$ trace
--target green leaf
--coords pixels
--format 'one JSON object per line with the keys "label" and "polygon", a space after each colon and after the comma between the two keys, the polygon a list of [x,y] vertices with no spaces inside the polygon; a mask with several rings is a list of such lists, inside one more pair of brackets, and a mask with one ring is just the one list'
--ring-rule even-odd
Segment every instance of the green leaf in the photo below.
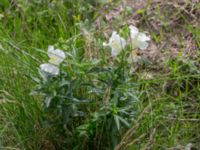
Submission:
{"label": "green leaf", "polygon": [[93,73],[106,72],[110,72],[110,70],[105,68],[99,67],[95,67],[91,69],[86,73]]}
{"label": "green leaf", "polygon": [[130,125],[126,120],[119,116],[118,117],[118,118],[122,123],[128,127],[130,127]]}
{"label": "green leaf", "polygon": [[32,80],[36,82],[36,83],[40,83],[40,79],[32,76],[30,76]]}
{"label": "green leaf", "polygon": [[68,81],[62,81],[59,83],[59,87],[62,87],[66,85],[70,85],[70,82]]}
{"label": "green leaf", "polygon": [[37,71],[39,72],[39,74],[46,83],[48,77],[47,73],[41,70]]}
{"label": "green leaf", "polygon": [[114,115],[115,124],[116,124],[118,131],[120,128],[119,116],[118,115]]}
{"label": "green leaf", "polygon": [[45,106],[48,108],[50,105],[52,98],[51,96],[48,96],[46,97],[44,103],[45,101]]}

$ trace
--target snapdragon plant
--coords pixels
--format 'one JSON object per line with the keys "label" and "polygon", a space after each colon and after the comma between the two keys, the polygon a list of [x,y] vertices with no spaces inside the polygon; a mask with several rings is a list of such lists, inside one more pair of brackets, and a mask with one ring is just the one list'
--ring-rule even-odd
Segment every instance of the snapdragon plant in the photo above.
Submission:
{"label": "snapdragon plant", "polygon": [[[49,62],[40,65],[39,73],[41,77],[40,79],[36,79],[37,85],[35,91],[43,96],[44,111],[46,112],[42,124],[47,127],[55,127],[63,137],[79,140],[81,145],[76,145],[76,149],[82,149],[83,141],[92,148],[97,147],[103,149],[104,146],[112,148],[116,145],[122,133],[130,127],[134,118],[134,114],[136,113],[135,104],[138,100],[137,94],[138,96],[137,86],[129,72],[128,59],[126,54],[130,55],[131,49],[129,51],[127,45],[131,45],[135,48],[138,47],[144,50],[148,45],[147,41],[151,40],[144,34],[139,32],[136,27],[130,26],[131,34],[131,40],[130,44],[115,31],[112,34],[109,43],[102,45],[111,47],[111,56],[114,62],[110,63],[107,63],[100,60],[96,61],[83,59],[78,61],[74,60],[73,53],[68,55],[72,57],[66,57],[65,52],[59,49],[55,49],[53,46],[49,46],[47,54],[49,57]],[[74,147],[73,142],[65,143],[68,147]],[[105,141],[103,146],[100,142],[102,140]]]}

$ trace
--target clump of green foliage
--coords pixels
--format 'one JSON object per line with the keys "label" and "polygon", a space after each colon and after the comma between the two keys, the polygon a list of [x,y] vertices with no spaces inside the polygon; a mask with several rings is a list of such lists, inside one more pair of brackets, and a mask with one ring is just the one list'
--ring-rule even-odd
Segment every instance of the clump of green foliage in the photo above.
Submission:
{"label": "clump of green foliage", "polygon": [[[53,75],[42,70],[39,70],[41,78],[32,78],[38,83],[35,89],[32,93],[37,94],[41,94],[44,99],[44,103],[43,104],[45,113],[44,118],[41,123],[45,127],[53,127],[63,140],[61,147],[65,147],[79,149],[103,149],[106,147],[112,150],[119,141],[121,136],[126,129],[130,127],[135,116],[136,111],[135,104],[138,100],[137,96],[138,92],[136,89],[136,85],[130,71],[130,66],[124,59],[125,56],[123,50],[122,52],[112,64],[99,60],[88,60],[84,59],[76,60],[76,54],[69,52],[67,54],[67,58],[61,66],[61,71],[59,75]],[[65,47],[69,44],[64,42],[61,44],[56,44]],[[75,47],[75,52],[77,51]]]}

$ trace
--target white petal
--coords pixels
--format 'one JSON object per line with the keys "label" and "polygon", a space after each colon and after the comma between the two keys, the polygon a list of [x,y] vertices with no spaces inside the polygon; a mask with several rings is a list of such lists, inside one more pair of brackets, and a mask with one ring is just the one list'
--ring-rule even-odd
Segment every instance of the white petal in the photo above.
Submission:
{"label": "white petal", "polygon": [[111,52],[113,56],[117,56],[123,49],[125,47],[126,43],[124,39],[118,39],[120,40],[113,41],[111,45],[112,52]]}
{"label": "white petal", "polygon": [[126,43],[125,39],[121,37],[115,32],[113,32],[113,34],[111,38],[111,44],[110,42],[111,47],[115,48],[113,49],[121,50],[125,47]]}
{"label": "white petal", "polygon": [[117,32],[115,31],[113,31],[111,37],[111,38],[117,36],[118,36]]}
{"label": "white petal", "polygon": [[147,36],[145,36],[147,35],[143,33],[139,33],[137,38],[139,42],[140,41],[146,42],[144,41],[150,41],[150,38]]}
{"label": "white petal", "polygon": [[[50,45],[48,46],[48,50],[47,54],[50,55],[52,52],[53,54],[54,48],[55,47]],[[49,55],[49,57],[50,57],[50,56]]]}
{"label": "white petal", "polygon": [[111,52],[111,56],[114,57],[116,57],[121,51],[121,49],[116,49],[112,48]]}
{"label": "white petal", "polygon": [[58,49],[56,49],[56,50],[49,46],[48,51],[48,55],[50,58],[49,62],[55,65],[59,65],[65,58],[66,57],[64,52],[62,50]]}
{"label": "white petal", "polygon": [[121,40],[120,43],[122,48],[124,49],[126,45],[126,40],[123,38],[119,39]]}
{"label": "white petal", "polygon": [[147,42],[139,41],[137,43],[137,48],[138,46],[141,50],[145,50],[148,46],[148,43]]}
{"label": "white petal", "polygon": [[63,59],[66,57],[64,52],[62,50],[58,49],[55,50],[55,55]]}
{"label": "white petal", "polygon": [[111,36],[109,40],[109,43],[103,43],[103,46],[110,46],[111,50],[111,55],[113,56],[117,56],[122,50],[123,49],[125,48],[126,44],[126,42],[124,38],[120,37],[119,33],[118,35],[116,31],[113,31]]}
{"label": "white petal", "polygon": [[49,51],[48,49],[48,55],[50,58],[53,57],[65,58],[65,54],[62,50],[58,49],[54,50],[50,49]]}
{"label": "white petal", "polygon": [[116,31],[113,31],[111,36],[109,40],[109,43],[107,43],[111,46],[113,42],[113,41],[117,41],[117,40],[119,37]]}
{"label": "white petal", "polygon": [[129,27],[131,35],[131,39],[137,38],[135,37],[137,36],[139,32],[138,28],[137,28],[134,26],[130,25]]}
{"label": "white petal", "polygon": [[58,75],[59,73],[59,68],[57,66],[47,63],[43,64],[40,65],[41,70],[42,70],[53,75]]}

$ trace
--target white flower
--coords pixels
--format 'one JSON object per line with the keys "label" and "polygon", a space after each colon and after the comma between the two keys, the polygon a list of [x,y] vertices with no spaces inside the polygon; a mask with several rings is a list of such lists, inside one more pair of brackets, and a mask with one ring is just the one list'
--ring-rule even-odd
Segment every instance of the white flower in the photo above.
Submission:
{"label": "white flower", "polygon": [[137,47],[141,49],[142,50],[146,49],[148,46],[147,40],[148,41],[150,41],[150,38],[149,37],[144,34],[146,33],[139,32],[138,28],[135,28],[137,27],[131,25],[130,27],[129,25],[131,36],[131,40],[133,48],[136,48]]}
{"label": "white flower", "polygon": [[40,65],[40,69],[43,70],[43,71],[56,76],[59,74],[59,65],[65,58],[66,57],[64,52],[63,51],[58,49],[54,49],[54,47],[52,46],[48,46],[48,51],[47,53],[50,59],[49,58],[49,63],[45,63]]}
{"label": "white flower", "polygon": [[125,48],[126,44],[126,43],[125,39],[119,36],[116,31],[113,31],[113,32],[109,40],[109,43],[103,43],[103,46],[107,46],[111,47],[111,54],[112,56],[116,56]]}
{"label": "white flower", "polygon": [[50,58],[49,63],[56,65],[59,65],[65,58],[66,57],[64,52],[62,50],[58,49],[54,49],[54,47],[52,46],[48,46],[48,52],[47,53],[49,57]]}
{"label": "white flower", "polygon": [[53,75],[57,76],[59,73],[59,68],[55,65],[48,63],[44,63],[46,64],[41,64],[40,66],[41,70],[42,70]]}

